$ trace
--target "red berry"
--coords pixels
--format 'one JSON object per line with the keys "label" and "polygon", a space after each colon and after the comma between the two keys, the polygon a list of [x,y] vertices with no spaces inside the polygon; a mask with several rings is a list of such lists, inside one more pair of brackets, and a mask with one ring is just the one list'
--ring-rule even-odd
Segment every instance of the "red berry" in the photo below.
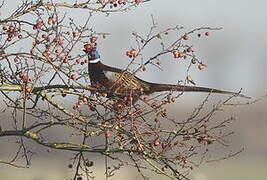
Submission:
{"label": "red berry", "polygon": [[142,1],[140,0],[135,0],[135,3],[138,4]]}
{"label": "red berry", "polygon": [[50,25],[54,24],[53,18],[51,17],[49,17],[47,23]]}
{"label": "red berry", "polygon": [[117,104],[117,108],[121,109],[121,108],[125,107],[121,104]]}
{"label": "red berry", "polygon": [[183,37],[184,40],[188,40],[189,38],[189,37],[186,33]]}
{"label": "red berry", "polygon": [[80,35],[80,33],[78,32],[72,32],[73,37],[76,37]]}
{"label": "red berry", "polygon": [[126,54],[126,56],[131,56],[131,55],[130,51],[127,51]]}
{"label": "red berry", "polygon": [[85,97],[82,97],[81,99],[83,103],[84,101],[84,103],[88,101],[89,100]]}
{"label": "red berry", "polygon": [[44,34],[43,33],[41,37],[43,38],[46,39],[48,38],[48,35]]}
{"label": "red berry", "polygon": [[179,58],[183,58],[185,55],[182,53],[177,54],[179,55]]}
{"label": "red berry", "polygon": [[133,102],[131,101],[133,101],[133,97],[129,96],[128,98],[127,96],[127,101]]}
{"label": "red berry", "polygon": [[23,73],[20,73],[19,76],[22,80],[24,75]]}
{"label": "red berry", "polygon": [[29,81],[28,80],[28,75],[22,73],[18,76],[25,82]]}
{"label": "red berry", "polygon": [[143,100],[146,104],[149,100],[149,98],[148,97],[144,97]]}
{"label": "red berry", "polygon": [[166,167],[162,167],[161,169],[163,172],[167,171],[167,168]]}
{"label": "red berry", "polygon": [[174,54],[174,58],[183,58],[185,55],[181,52],[179,52],[175,51],[177,52],[172,54]]}
{"label": "red berry", "polygon": [[9,26],[8,31],[8,32],[13,33],[15,31],[15,27],[13,26]]}
{"label": "red berry", "polygon": [[59,54],[61,51],[62,50],[56,49],[55,52],[57,54]]}
{"label": "red berry", "polygon": [[9,37],[8,36],[7,41],[11,41],[12,39],[12,37]]}
{"label": "red berry", "polygon": [[44,25],[43,24],[42,22],[37,22],[33,27],[33,29],[42,29],[40,28]]}
{"label": "red berry", "polygon": [[172,96],[168,96],[167,99],[168,103],[172,103],[172,99],[173,97]]}
{"label": "red berry", "polygon": [[137,55],[137,51],[135,49],[131,49],[133,50],[130,50],[129,54],[130,52],[130,56],[135,57]]}
{"label": "red berry", "polygon": [[41,42],[42,41],[36,40],[35,39],[35,44],[40,44]]}
{"label": "red berry", "polygon": [[211,34],[209,32],[205,32],[205,35],[208,36]]}
{"label": "red berry", "polygon": [[47,51],[44,51],[42,54],[43,56],[48,58],[50,55],[51,54]]}
{"label": "red berry", "polygon": [[65,58],[65,60],[64,58],[62,62],[64,63],[68,63],[68,59]]}
{"label": "red berry", "polygon": [[95,43],[97,39],[96,37],[91,37],[90,40],[91,43]]}
{"label": "red berry", "polygon": [[193,51],[191,47],[189,47],[185,50],[189,53]]}
{"label": "red berry", "polygon": [[153,142],[154,146],[159,146],[160,144],[160,142],[156,140]]}
{"label": "red berry", "polygon": [[199,64],[198,67],[199,70],[203,70],[205,67],[205,65],[201,64]]}
{"label": "red berry", "polygon": [[33,92],[32,91],[32,88],[28,87],[27,89],[26,87],[26,92],[29,93]]}
{"label": "red berry", "polygon": [[118,3],[119,5],[123,4],[124,0],[119,0]]}
{"label": "red berry", "polygon": [[74,80],[78,77],[74,74],[73,74],[69,77],[73,80]]}
{"label": "red berry", "polygon": [[59,38],[55,38],[54,40],[53,38],[53,42],[57,44],[58,45],[62,45],[63,43],[63,41]]}
{"label": "red berry", "polygon": [[174,58],[180,58],[184,57],[183,53],[179,52],[177,52],[174,56]]}
{"label": "red berry", "polygon": [[77,63],[79,64],[81,61],[80,59],[77,59],[76,62]]}

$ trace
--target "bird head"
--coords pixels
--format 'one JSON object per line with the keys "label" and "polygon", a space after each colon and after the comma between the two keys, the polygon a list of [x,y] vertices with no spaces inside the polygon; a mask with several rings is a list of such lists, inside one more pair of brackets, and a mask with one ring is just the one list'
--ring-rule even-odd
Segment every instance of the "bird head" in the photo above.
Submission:
{"label": "bird head", "polygon": [[97,50],[96,51],[96,47],[94,47],[89,44],[85,44],[83,48],[82,49],[88,56],[89,63],[96,63],[100,61],[100,56]]}

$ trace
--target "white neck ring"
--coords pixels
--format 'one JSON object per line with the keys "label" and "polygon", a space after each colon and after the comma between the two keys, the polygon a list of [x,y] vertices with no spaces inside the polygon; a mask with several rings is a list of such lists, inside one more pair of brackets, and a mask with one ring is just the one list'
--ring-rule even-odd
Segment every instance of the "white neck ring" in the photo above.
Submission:
{"label": "white neck ring", "polygon": [[89,63],[98,63],[100,60],[100,58],[98,58],[94,60],[89,60]]}

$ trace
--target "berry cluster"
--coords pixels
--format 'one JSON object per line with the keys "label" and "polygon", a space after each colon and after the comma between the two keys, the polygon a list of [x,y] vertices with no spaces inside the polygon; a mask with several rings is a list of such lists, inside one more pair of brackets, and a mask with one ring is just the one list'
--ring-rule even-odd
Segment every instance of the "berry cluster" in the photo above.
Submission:
{"label": "berry cluster", "polygon": [[[197,64],[198,62],[198,66],[197,66],[199,70],[201,70],[205,69],[206,65],[196,59],[192,53],[194,52],[192,48],[192,46],[189,46],[185,45],[186,48],[182,50],[180,50],[176,49],[172,51],[173,58],[181,59],[185,59],[189,56],[194,58],[191,59],[191,63],[193,64]],[[186,32],[186,34],[182,36],[182,40],[189,40],[190,38],[188,34]],[[205,36],[209,36],[211,34],[208,32],[204,32]],[[201,34],[199,34],[196,36],[201,37]]]}
{"label": "berry cluster", "polygon": [[128,56],[130,58],[136,57],[137,55],[137,51],[134,49],[129,50],[131,51],[126,51],[126,56]]}
{"label": "berry cluster", "polygon": [[88,102],[88,98],[83,96],[82,98],[82,96],[80,97],[79,98],[77,102],[73,107],[74,110],[79,110],[80,109],[82,104],[84,104]]}
{"label": "berry cluster", "polygon": [[5,34],[7,34],[7,39],[5,40],[10,41],[12,41],[14,37],[18,37],[16,38],[21,39],[24,37],[20,34],[19,29],[20,28],[18,28],[14,25],[12,25],[4,24],[2,28]]}

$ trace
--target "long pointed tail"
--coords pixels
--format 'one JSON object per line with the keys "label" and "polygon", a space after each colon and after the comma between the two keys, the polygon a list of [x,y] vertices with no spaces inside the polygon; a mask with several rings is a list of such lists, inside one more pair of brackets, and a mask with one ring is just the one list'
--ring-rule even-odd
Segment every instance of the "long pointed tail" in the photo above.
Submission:
{"label": "long pointed tail", "polygon": [[239,93],[227,91],[216,89],[204,87],[192,86],[176,85],[166,84],[162,84],[150,83],[150,90],[152,90],[148,93],[160,92],[165,91],[170,91],[193,92],[202,92],[211,93],[226,94],[240,96],[238,97],[251,98],[249,97]]}

